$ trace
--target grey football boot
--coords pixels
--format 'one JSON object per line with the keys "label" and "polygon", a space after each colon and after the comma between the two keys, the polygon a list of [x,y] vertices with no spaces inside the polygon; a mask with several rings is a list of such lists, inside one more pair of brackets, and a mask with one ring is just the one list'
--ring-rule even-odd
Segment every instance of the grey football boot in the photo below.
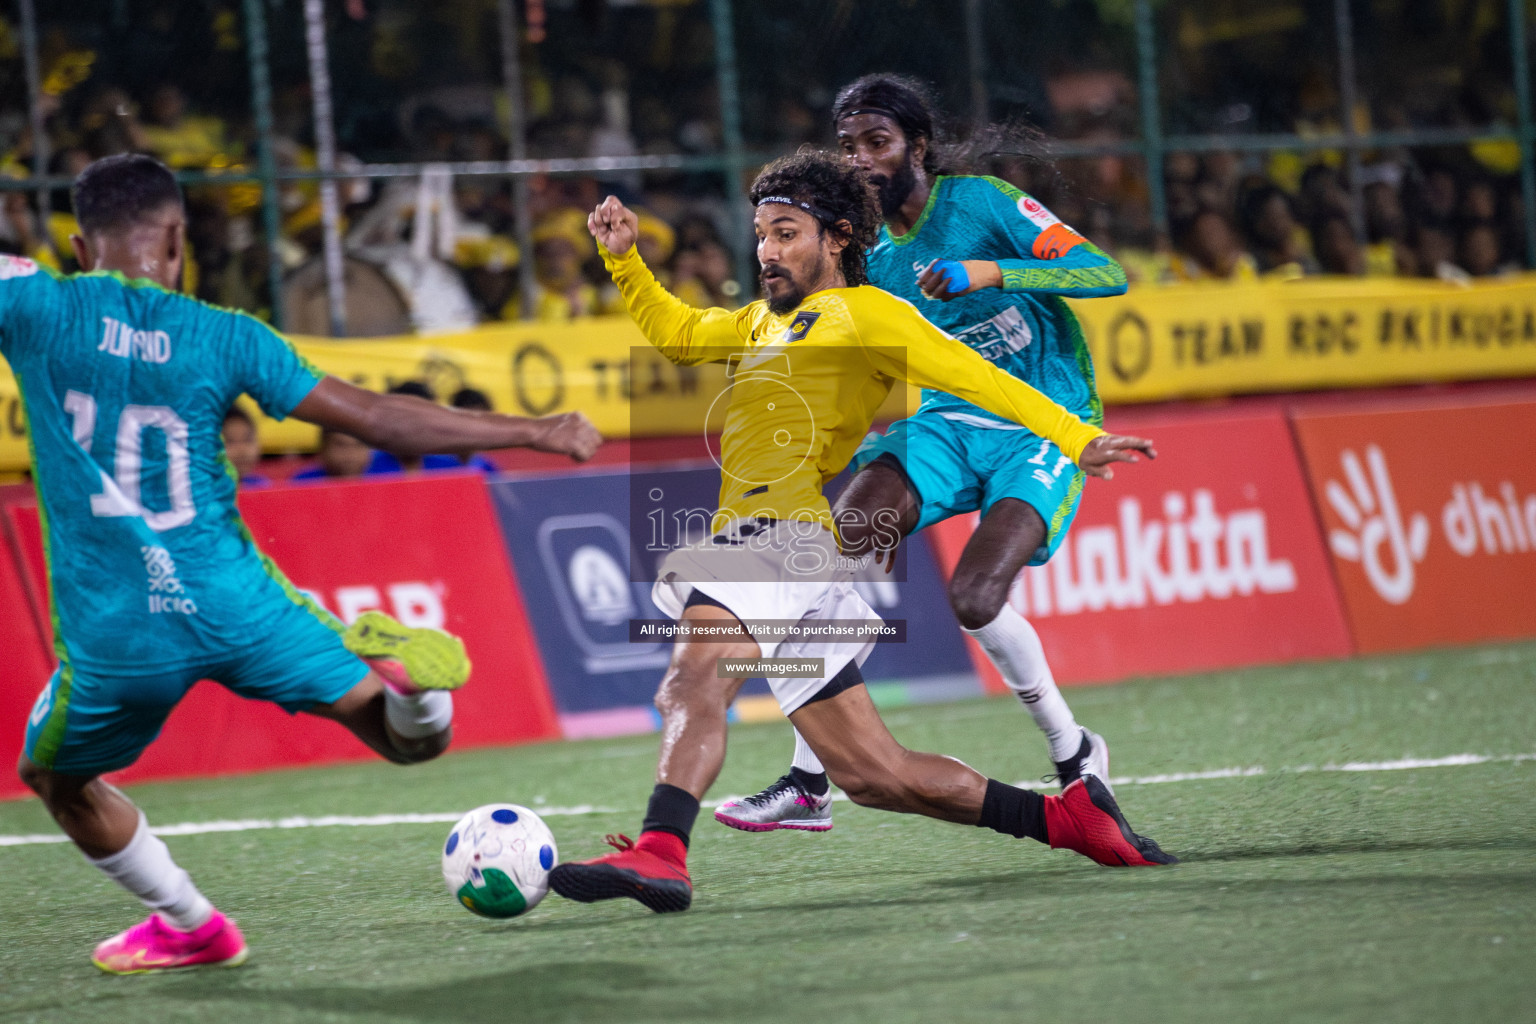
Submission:
{"label": "grey football boot", "polygon": [[832,828],[830,793],[819,796],[810,793],[797,784],[791,775],[786,774],[758,794],[727,802],[717,807],[714,817],[720,823],[742,831],[763,832],[783,829],[825,832]]}

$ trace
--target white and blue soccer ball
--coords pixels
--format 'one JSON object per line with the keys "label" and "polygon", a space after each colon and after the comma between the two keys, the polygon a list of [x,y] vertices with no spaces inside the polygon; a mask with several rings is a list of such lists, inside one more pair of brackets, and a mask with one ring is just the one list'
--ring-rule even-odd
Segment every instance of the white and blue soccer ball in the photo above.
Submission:
{"label": "white and blue soccer ball", "polygon": [[548,892],[550,871],[558,859],[554,837],[544,821],[532,810],[516,804],[489,804],[470,811],[452,829],[443,847],[442,868],[447,888],[460,904],[480,916],[503,919],[518,916],[535,907]]}

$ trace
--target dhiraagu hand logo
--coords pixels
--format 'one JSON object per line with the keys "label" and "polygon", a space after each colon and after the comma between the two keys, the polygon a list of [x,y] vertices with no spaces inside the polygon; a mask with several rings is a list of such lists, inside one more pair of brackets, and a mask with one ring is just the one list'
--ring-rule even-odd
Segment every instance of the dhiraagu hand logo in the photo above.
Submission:
{"label": "dhiraagu hand logo", "polygon": [[1405,522],[1394,491],[1382,449],[1373,444],[1365,447],[1365,467],[1352,449],[1344,449],[1340,460],[1349,489],[1331,478],[1325,485],[1326,498],[1345,528],[1335,528],[1329,532],[1329,546],[1339,558],[1360,563],[1368,581],[1379,596],[1391,604],[1405,604],[1412,595],[1415,585],[1415,565],[1425,558],[1430,532],[1429,522],[1423,514],[1413,513]]}

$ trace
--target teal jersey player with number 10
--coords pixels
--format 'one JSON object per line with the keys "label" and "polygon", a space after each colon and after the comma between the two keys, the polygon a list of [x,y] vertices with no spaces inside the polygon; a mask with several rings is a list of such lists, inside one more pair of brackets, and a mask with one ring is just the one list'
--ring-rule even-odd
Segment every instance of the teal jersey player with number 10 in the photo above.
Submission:
{"label": "teal jersey player with number 10", "polygon": [[207,677],[240,694],[339,721],[383,757],[400,764],[426,760],[446,749],[451,735],[452,691],[464,682],[470,668],[461,642],[441,631],[407,627],[370,611],[348,629],[298,593],[256,547],[235,506],[236,480],[220,435],[226,410],[244,392],[275,418],[291,415],[403,455],[528,445],[588,458],[600,439],[579,414],[533,420],[454,410],[404,395],[376,395],[319,372],[269,328],[249,316],[212,307],[175,293],[184,251],[183,200],[172,172],[150,157],[133,155],[101,159],[81,172],[73,191],[81,233],[71,241],[85,273],[60,277],[23,258],[0,257],[0,349],[21,385],[48,563],[58,667],[32,708],[18,772],[89,861],[155,911],[149,919],[98,945],[92,962],[110,973],[133,973],[243,962],[247,950],[239,930],[202,895],[127,797],[98,776],[133,764],[192,685]]}

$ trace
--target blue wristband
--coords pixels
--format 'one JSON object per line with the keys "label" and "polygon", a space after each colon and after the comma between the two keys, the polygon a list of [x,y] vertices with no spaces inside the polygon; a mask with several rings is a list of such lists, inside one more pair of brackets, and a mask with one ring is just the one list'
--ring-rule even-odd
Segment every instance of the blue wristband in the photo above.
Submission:
{"label": "blue wristband", "polygon": [[939,294],[959,295],[969,290],[971,285],[969,274],[961,261],[946,259],[940,259],[931,264],[929,269],[935,271],[940,274],[943,288]]}

